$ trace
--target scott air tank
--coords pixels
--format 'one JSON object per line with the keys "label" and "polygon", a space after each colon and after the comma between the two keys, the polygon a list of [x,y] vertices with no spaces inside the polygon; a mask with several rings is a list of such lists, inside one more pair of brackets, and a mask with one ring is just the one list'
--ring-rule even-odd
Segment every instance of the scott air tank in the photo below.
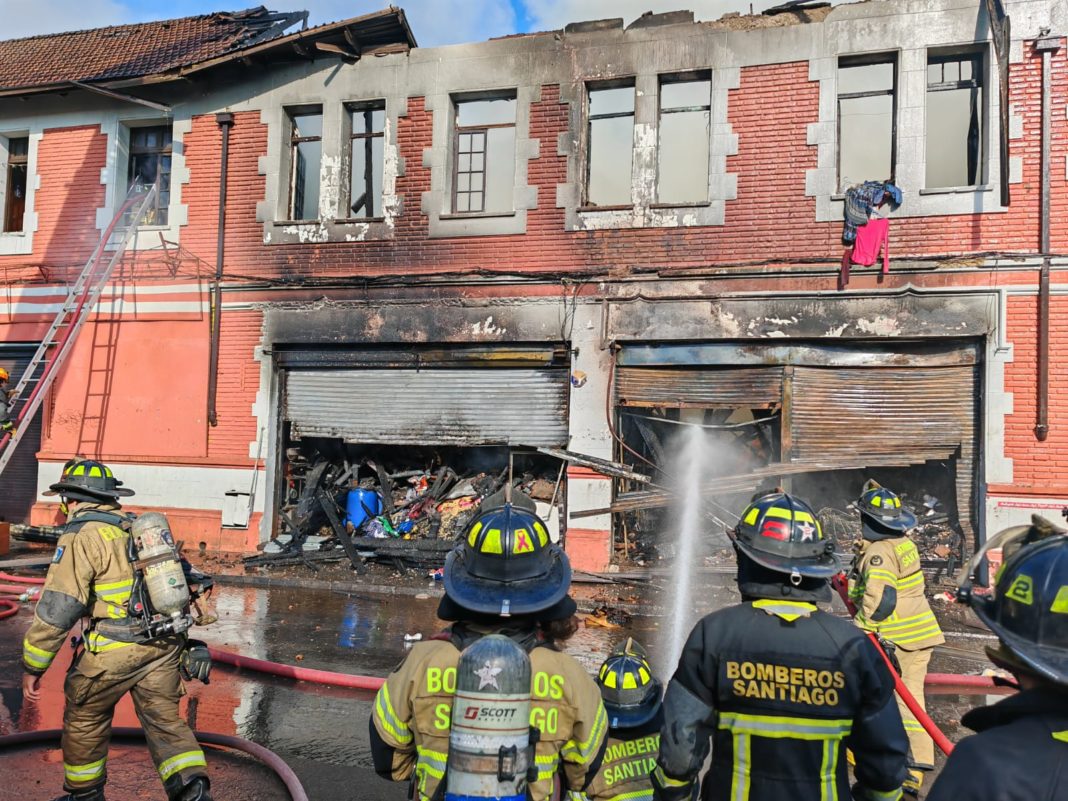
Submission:
{"label": "scott air tank", "polygon": [[531,669],[529,657],[513,640],[501,635],[487,635],[467,647],[461,654],[457,667],[456,688],[452,710],[447,770],[446,801],[459,801],[469,799],[511,799],[526,801],[527,770],[534,762],[530,743]]}
{"label": "scott air tank", "polygon": [[159,614],[170,617],[182,614],[190,602],[189,589],[166,517],[161,513],[149,512],[137,517],[131,526],[131,533],[139,560],[148,564],[143,567],[144,584],[154,611]]}

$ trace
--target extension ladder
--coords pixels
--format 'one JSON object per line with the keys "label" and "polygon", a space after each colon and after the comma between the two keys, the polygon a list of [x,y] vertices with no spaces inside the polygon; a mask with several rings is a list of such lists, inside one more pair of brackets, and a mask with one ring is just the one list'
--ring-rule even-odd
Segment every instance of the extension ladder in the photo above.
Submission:
{"label": "extension ladder", "polygon": [[103,290],[156,197],[157,185],[148,188],[138,187],[132,189],[107,228],[103,232],[87,263],[70,289],[64,302],[18,382],[9,408],[14,408],[28,394],[17,415],[11,419],[15,426],[15,433],[5,432],[0,440],[0,475],[7,466],[29,423],[40,407],[50,386],[54,381],[71,350],[82,326],[94,309]]}

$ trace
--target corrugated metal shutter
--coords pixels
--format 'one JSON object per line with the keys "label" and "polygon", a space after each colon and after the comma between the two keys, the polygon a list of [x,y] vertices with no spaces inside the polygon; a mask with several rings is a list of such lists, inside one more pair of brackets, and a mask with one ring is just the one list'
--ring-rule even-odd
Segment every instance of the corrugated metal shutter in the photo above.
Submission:
{"label": "corrugated metal shutter", "polygon": [[681,408],[771,408],[781,403],[783,367],[697,368],[675,367],[622,367],[617,370],[615,384],[617,403],[624,406]]}
{"label": "corrugated metal shutter", "polygon": [[567,411],[568,373],[562,369],[427,369],[287,370],[286,416],[294,436],[337,437],[351,443],[433,445],[498,445],[562,446],[568,443]]}
{"label": "corrugated metal shutter", "polygon": [[[13,522],[28,522],[31,508],[36,498],[38,469],[36,454],[40,448],[41,438],[41,418],[47,406],[43,406],[37,413],[25,431],[15,452],[0,478],[0,485],[4,489],[0,494],[0,519]],[[14,388],[33,355],[33,350],[0,348],[0,365],[9,371],[11,378],[7,388]],[[16,414],[22,405],[15,408]]]}
{"label": "corrugated metal shutter", "polygon": [[786,418],[784,425],[784,459],[835,464],[906,465],[957,456],[956,484],[958,510],[963,524],[967,525],[973,504],[978,373],[975,366],[928,368],[825,368],[795,367],[787,380]]}

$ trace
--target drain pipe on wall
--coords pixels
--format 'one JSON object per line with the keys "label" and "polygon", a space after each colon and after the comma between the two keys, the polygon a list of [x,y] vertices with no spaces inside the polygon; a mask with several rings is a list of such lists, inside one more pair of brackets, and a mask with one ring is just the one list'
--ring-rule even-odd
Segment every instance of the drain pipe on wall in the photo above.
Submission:
{"label": "drain pipe on wall", "polygon": [[217,427],[218,421],[216,406],[221,323],[221,284],[223,276],[228,166],[229,135],[235,121],[233,114],[228,112],[216,113],[216,120],[221,132],[221,150],[218,229],[217,238],[216,270],[212,294],[212,305],[208,384],[207,416],[209,425]]}
{"label": "drain pipe on wall", "polygon": [[1046,441],[1049,431],[1049,362],[1050,340],[1049,336],[1050,314],[1050,202],[1051,180],[1050,170],[1051,146],[1051,57],[1060,47],[1059,38],[1048,36],[1049,30],[1044,28],[1035,44],[1035,48],[1042,58],[1041,118],[1041,156],[1040,240],[1039,245],[1042,256],[1038,300],[1037,387],[1035,436],[1038,441]]}

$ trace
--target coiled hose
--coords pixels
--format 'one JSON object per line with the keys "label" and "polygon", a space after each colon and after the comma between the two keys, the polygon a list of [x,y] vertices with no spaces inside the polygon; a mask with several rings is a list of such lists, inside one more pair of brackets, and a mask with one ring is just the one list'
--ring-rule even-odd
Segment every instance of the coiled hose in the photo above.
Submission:
{"label": "coiled hose", "polygon": [[[308,801],[308,797],[296,774],[277,754],[262,746],[239,737],[209,732],[196,731],[195,736],[200,743],[239,750],[254,757],[272,769],[284,784],[293,801]],[[39,731],[21,732],[0,737],[0,749],[30,744],[58,742],[62,734],[61,729],[52,729]],[[144,729],[133,727],[117,727],[112,729],[112,737],[144,739]]]}

